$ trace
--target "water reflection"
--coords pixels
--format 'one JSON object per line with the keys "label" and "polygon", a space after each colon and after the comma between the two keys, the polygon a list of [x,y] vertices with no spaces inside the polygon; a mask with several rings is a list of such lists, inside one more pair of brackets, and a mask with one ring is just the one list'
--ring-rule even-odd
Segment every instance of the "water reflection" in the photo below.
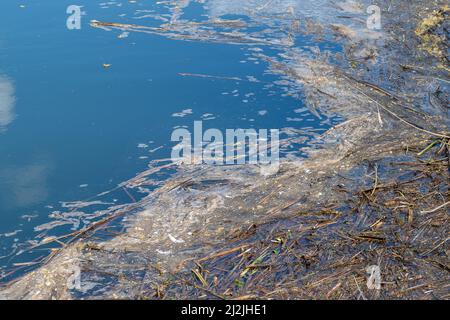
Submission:
{"label": "water reflection", "polygon": [[7,78],[1,75],[0,76],[0,133],[6,131],[8,125],[14,121],[15,117],[14,111],[15,101],[15,90],[13,85],[11,81]]}
{"label": "water reflection", "polygon": [[0,208],[9,209],[16,207],[23,208],[38,204],[46,200],[48,195],[47,182],[48,171],[47,166],[41,163],[37,163],[33,164],[20,166],[9,166],[0,168],[0,189],[4,191],[0,195]]}
{"label": "water reflection", "polygon": [[295,12],[300,12],[303,14],[309,13],[317,8],[322,8],[329,3],[327,0],[304,1],[292,0],[209,0],[207,3],[211,16],[215,17],[228,14],[245,15],[249,15],[266,13],[273,14],[291,14]]}

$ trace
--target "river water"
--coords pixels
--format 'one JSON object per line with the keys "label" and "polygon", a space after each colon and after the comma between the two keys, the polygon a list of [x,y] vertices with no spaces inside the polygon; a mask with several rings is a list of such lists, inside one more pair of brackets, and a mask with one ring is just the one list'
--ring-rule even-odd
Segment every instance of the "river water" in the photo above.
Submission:
{"label": "river water", "polygon": [[[15,264],[40,258],[45,252],[29,252],[25,249],[36,240],[49,235],[61,235],[84,227],[94,220],[100,207],[134,201],[143,195],[139,192],[116,187],[122,182],[145,170],[152,161],[169,158],[174,144],[170,139],[172,131],[181,127],[192,129],[194,121],[203,121],[204,128],[232,129],[239,128],[278,129],[282,132],[296,132],[301,138],[282,152],[282,156],[301,156],[299,149],[338,120],[307,110],[302,101],[302,93],[286,90],[283,78],[268,71],[268,64],[260,55],[275,56],[281,52],[283,41],[291,41],[307,52],[311,46],[334,52],[341,50],[337,44],[325,41],[319,42],[300,34],[290,34],[281,27],[276,34],[268,34],[273,42],[225,43],[218,41],[192,41],[175,36],[162,36],[153,32],[138,32],[92,27],[89,21],[97,20],[151,27],[180,21],[193,23],[216,19],[247,22],[245,6],[226,1],[158,3],[150,1],[77,1],[82,13],[79,18],[80,28],[70,29],[67,22],[74,12],[68,9],[73,1],[37,1],[1,2],[0,37],[0,257],[0,266],[6,271]],[[88,211],[92,216],[84,218],[80,203],[89,199],[97,201]],[[285,1],[281,7],[274,7],[281,12],[290,12],[302,3]],[[211,31],[233,32],[233,26],[213,25],[205,29]],[[267,25],[249,26],[243,30],[264,34]],[[100,200],[94,196],[111,189],[116,190]],[[164,181],[169,175],[161,172],[155,179]]]}

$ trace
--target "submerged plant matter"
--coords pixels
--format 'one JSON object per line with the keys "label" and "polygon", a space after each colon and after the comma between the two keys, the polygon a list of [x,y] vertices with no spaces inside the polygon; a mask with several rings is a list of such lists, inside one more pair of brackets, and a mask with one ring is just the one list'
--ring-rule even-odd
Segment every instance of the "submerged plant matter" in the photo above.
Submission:
{"label": "submerged plant matter", "polygon": [[[431,26],[427,19],[443,8],[443,1],[427,1],[424,11],[424,1],[379,1],[383,17],[383,30],[367,30],[362,12],[368,3],[356,1],[230,1],[202,1],[209,19],[205,21],[183,20],[183,10],[191,1],[174,1],[166,5],[171,19],[158,27],[122,23],[93,21],[91,26],[108,30],[152,33],[178,40],[201,41],[250,45],[255,58],[268,64],[270,72],[279,76],[287,94],[299,95],[316,115],[341,116],[344,120],[315,139],[311,146],[301,150],[307,157],[286,157],[275,175],[261,176],[257,166],[242,165],[229,167],[167,164],[156,166],[119,186],[144,189],[153,184],[150,176],[162,168],[175,170],[174,176],[139,201],[102,212],[102,219],[64,237],[45,239],[35,246],[61,244],[36,269],[0,289],[1,298],[46,299],[103,298],[170,299],[177,298],[222,299],[283,298],[366,299],[389,298],[448,299],[449,271],[448,248],[449,166],[448,62],[441,51],[414,50],[423,43],[423,35],[447,21],[447,15]],[[326,38],[342,46],[342,53],[333,53],[313,46],[303,47],[295,42],[298,36],[309,37],[318,43]],[[366,285],[371,265],[380,269],[381,288]],[[301,138],[290,131],[281,143],[288,147]],[[124,217],[125,230],[117,234],[111,222]],[[80,271],[79,286],[71,286],[75,269]],[[272,55],[261,49],[266,46],[276,49],[278,54]],[[236,15],[241,18],[225,19],[225,15]],[[114,238],[103,239],[110,232]]]}

